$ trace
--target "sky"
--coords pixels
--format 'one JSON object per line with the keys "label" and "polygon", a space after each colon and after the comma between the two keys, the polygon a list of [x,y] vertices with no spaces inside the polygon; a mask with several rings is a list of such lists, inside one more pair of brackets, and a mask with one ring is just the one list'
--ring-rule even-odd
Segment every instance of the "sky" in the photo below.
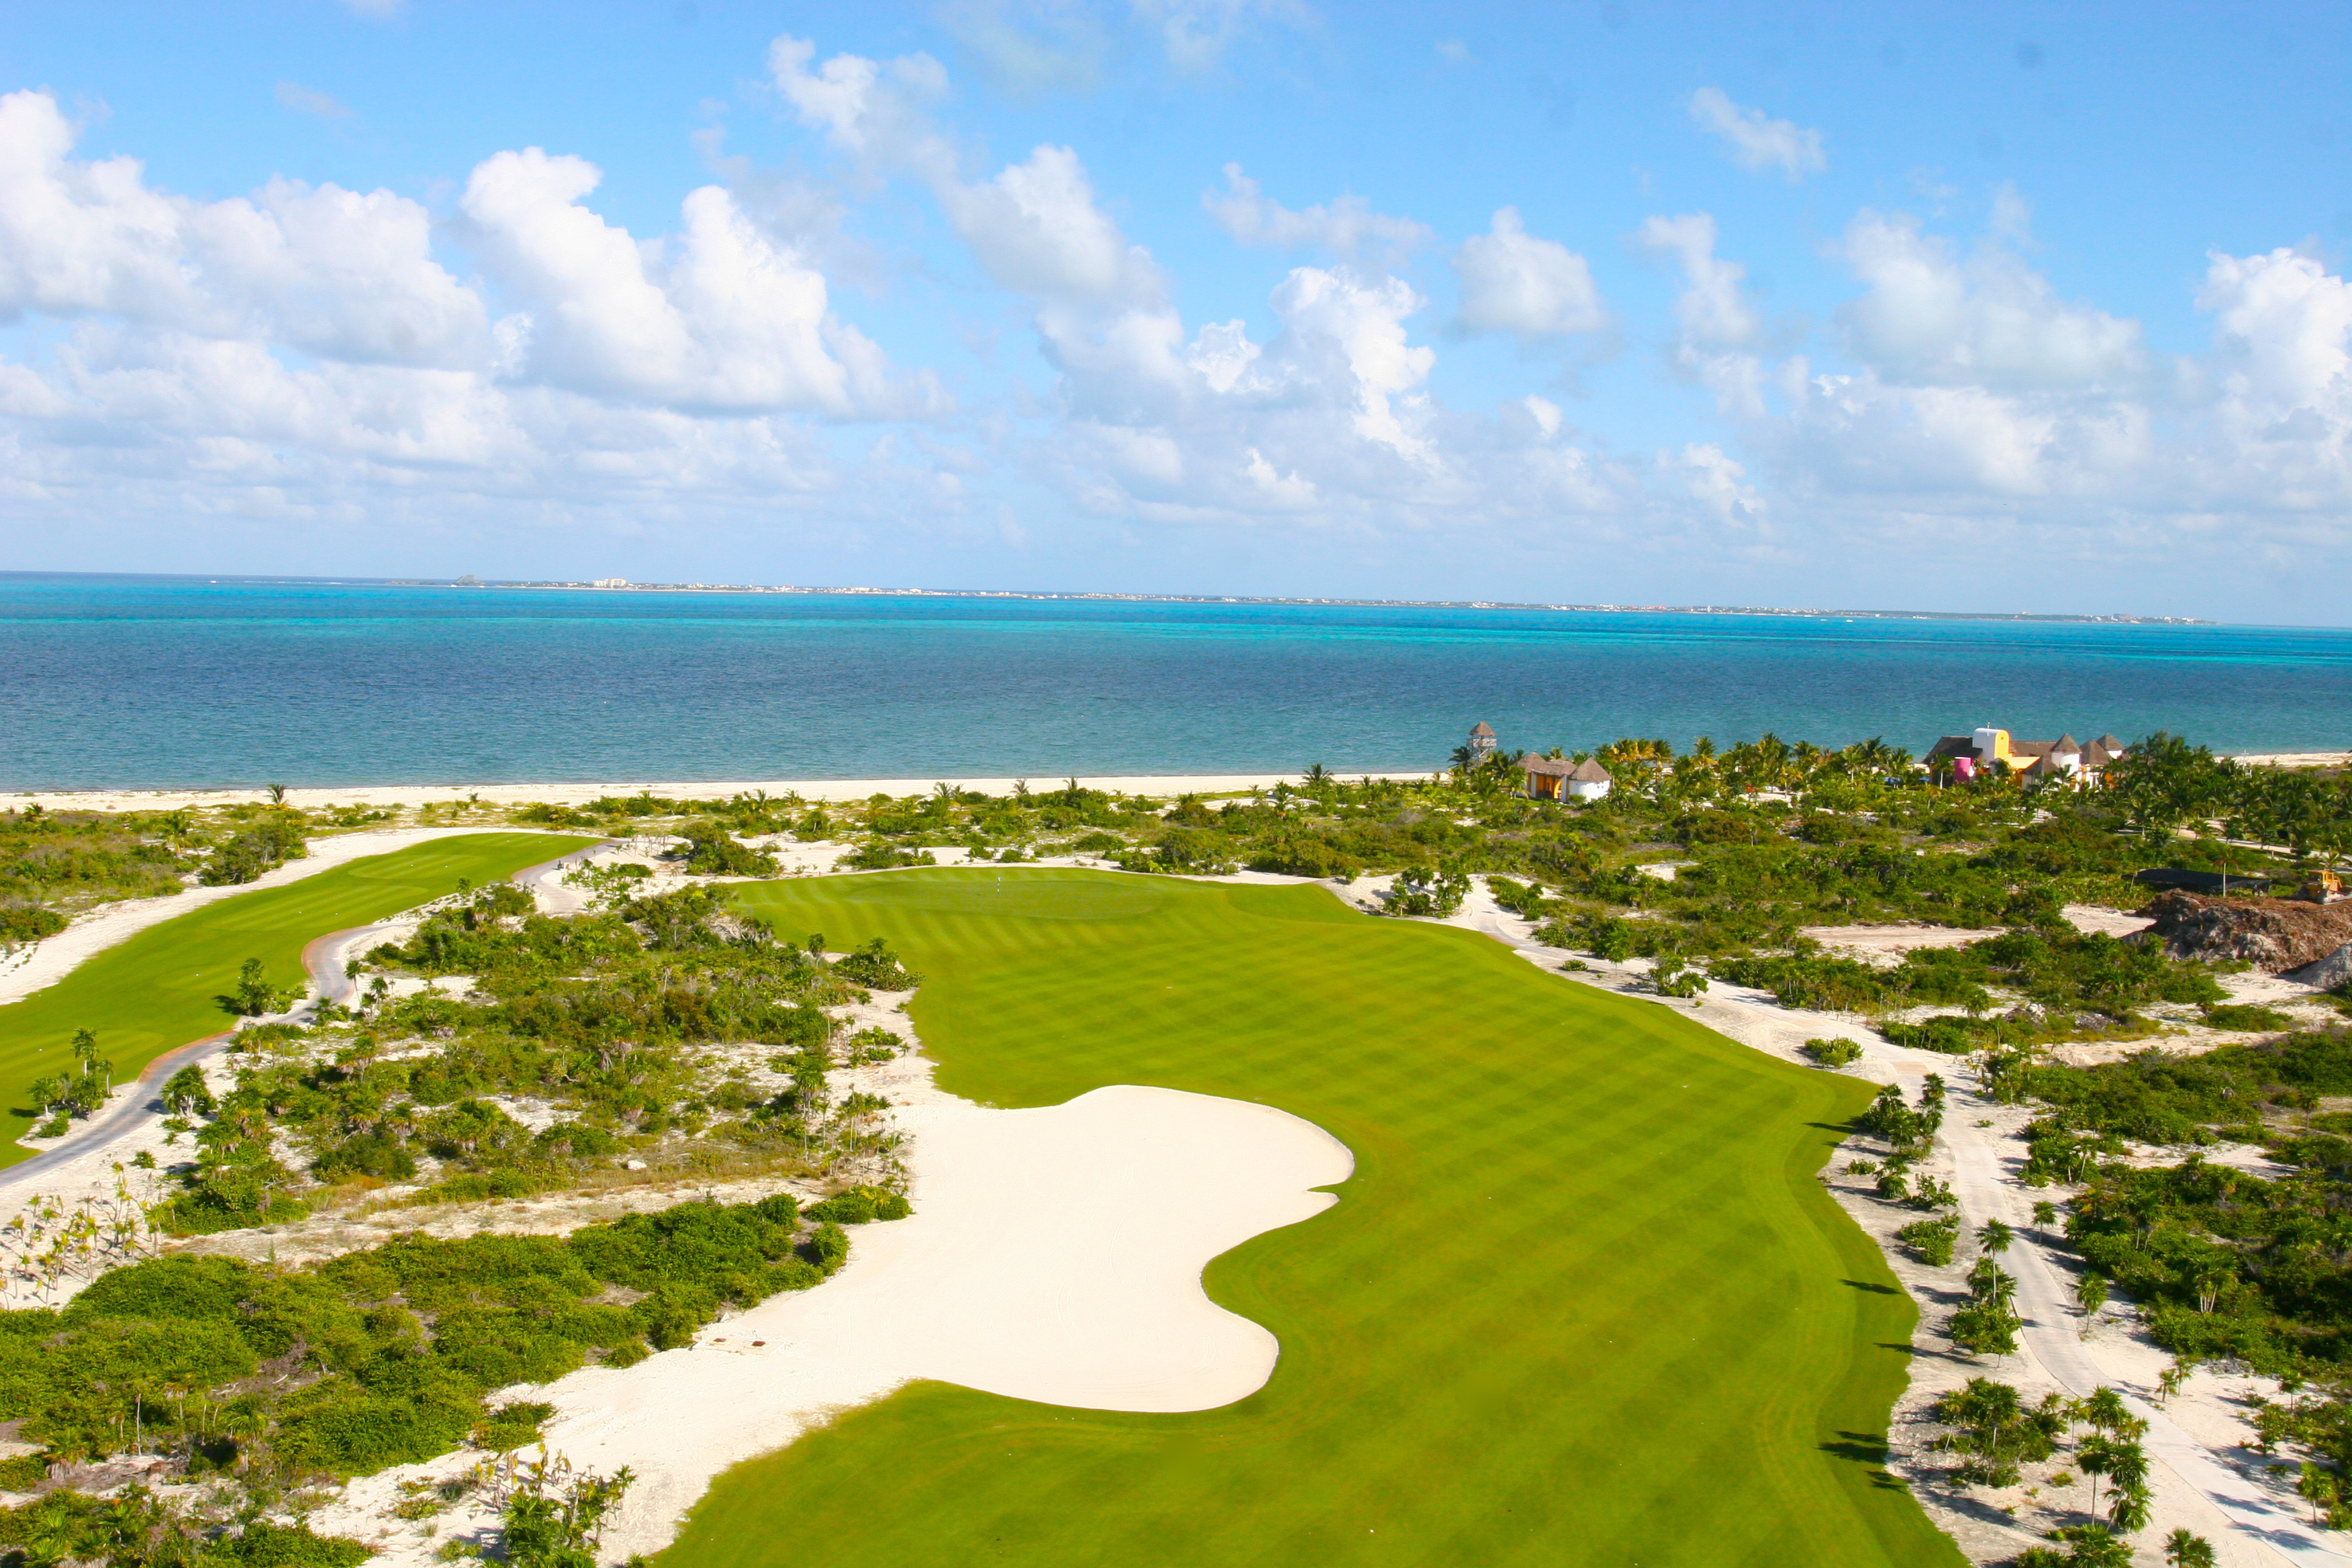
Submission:
{"label": "sky", "polygon": [[285,4],[0,5],[0,569],[656,581],[2183,616],[2269,623],[2352,625],[2352,7],[2327,5],[1328,5],[1300,0],[957,0],[896,5],[287,0]]}

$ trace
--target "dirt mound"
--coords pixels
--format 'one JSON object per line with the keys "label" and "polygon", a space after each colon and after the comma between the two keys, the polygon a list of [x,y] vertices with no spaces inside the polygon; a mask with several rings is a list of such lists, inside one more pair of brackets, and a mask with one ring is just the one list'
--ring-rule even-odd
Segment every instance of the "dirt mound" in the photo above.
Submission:
{"label": "dirt mound", "polygon": [[2146,938],[2161,942],[2170,957],[2201,961],[2239,960],[2278,973],[2315,963],[2352,941],[2352,903],[2326,906],[2277,899],[2205,897],[2184,890],[2161,894],[2140,912],[2154,922]]}
{"label": "dirt mound", "polygon": [[2332,989],[2352,981],[2352,943],[2347,943],[2317,961],[2285,974],[2283,978],[2323,989]]}

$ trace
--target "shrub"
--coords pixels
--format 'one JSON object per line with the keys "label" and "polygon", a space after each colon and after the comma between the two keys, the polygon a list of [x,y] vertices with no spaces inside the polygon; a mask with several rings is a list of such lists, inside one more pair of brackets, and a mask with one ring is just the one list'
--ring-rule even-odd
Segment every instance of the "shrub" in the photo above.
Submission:
{"label": "shrub", "polygon": [[356,1568],[375,1555],[374,1548],[352,1539],[316,1535],[304,1521],[284,1526],[265,1520],[248,1524],[240,1535],[222,1540],[215,1549],[224,1562],[243,1568]]}
{"label": "shrub", "polygon": [[1934,1016],[1912,1025],[1891,1020],[1878,1024],[1879,1031],[1892,1046],[1965,1056],[1994,1043],[1997,1027],[1989,1021],[1954,1016]]}
{"label": "shrub", "polygon": [[1909,1246],[1921,1261],[1937,1267],[1948,1266],[1952,1259],[1958,1225],[1958,1217],[1948,1215],[1939,1219],[1913,1222],[1896,1231],[1897,1237]]}
{"label": "shrub", "polygon": [[199,874],[199,881],[207,886],[236,885],[251,882],[286,860],[306,858],[308,852],[298,826],[283,820],[262,823],[236,835],[220,845]]}
{"label": "shrub", "polygon": [[1843,1038],[1817,1038],[1808,1040],[1802,1047],[1803,1053],[1822,1067],[1833,1068],[1846,1065],[1860,1058],[1863,1047],[1855,1042]]}
{"label": "shrub", "polygon": [[1387,912],[1392,916],[1444,919],[1458,911],[1469,886],[1467,878],[1454,871],[1433,871],[1411,867],[1399,875],[1385,897]]}
{"label": "shrub", "polygon": [[696,823],[687,826],[685,868],[691,874],[761,878],[775,876],[778,868],[772,854],[742,844],[714,823]]}
{"label": "shrub", "polygon": [[906,1218],[913,1212],[903,1194],[876,1187],[854,1187],[840,1194],[812,1205],[803,1212],[805,1219],[842,1225],[868,1223]]}
{"label": "shrub", "polygon": [[66,930],[67,918],[54,910],[23,904],[0,905],[0,942],[13,942],[36,941]]}
{"label": "shrub", "polygon": [[1358,876],[1363,868],[1363,862],[1322,837],[1286,837],[1256,851],[1248,860],[1249,868],[1270,873],[1325,879],[1347,880]]}
{"label": "shrub", "polygon": [[828,1222],[819,1226],[802,1248],[804,1257],[828,1276],[838,1269],[846,1259],[849,1248],[848,1238],[838,1224]]}
{"label": "shrub", "polygon": [[2277,1009],[2257,1005],[2234,1004],[2209,1005],[2202,1009],[2203,1022],[2218,1029],[2246,1031],[2274,1031],[2293,1028],[2294,1021],[2290,1016]]}
{"label": "shrub", "polygon": [[839,859],[840,866],[853,869],[880,869],[936,864],[936,858],[928,851],[907,848],[876,838]]}
{"label": "shrub", "polygon": [[892,991],[911,990],[920,984],[920,976],[904,967],[885,939],[877,937],[834,963],[834,973],[873,989]]}

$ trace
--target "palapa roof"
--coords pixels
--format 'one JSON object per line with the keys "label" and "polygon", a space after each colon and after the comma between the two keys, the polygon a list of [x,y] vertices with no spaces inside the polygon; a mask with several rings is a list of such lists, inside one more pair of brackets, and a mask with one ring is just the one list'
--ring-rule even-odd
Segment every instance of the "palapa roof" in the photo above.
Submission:
{"label": "palapa roof", "polygon": [[1589,758],[1579,764],[1567,775],[1570,782],[1595,783],[1607,783],[1612,781],[1612,775],[1596,761]]}
{"label": "palapa roof", "polygon": [[[2011,737],[2010,752],[2014,758],[2037,760],[2053,755],[2080,755],[2085,766],[2096,767],[2124,753],[2125,746],[2109,734],[2086,745],[2082,745],[2068,732],[2056,741],[2029,741]],[[1977,746],[1972,735],[1941,736],[1926,753],[1923,762],[1945,757],[1989,760]]]}
{"label": "palapa roof", "polygon": [[1519,765],[1527,774],[1559,777],[1572,777],[1576,765],[1565,759],[1546,757],[1528,756],[1522,759]]}
{"label": "palapa roof", "polygon": [[1493,738],[1496,733],[1486,721],[1481,721],[1476,723],[1469,732],[1473,738]]}

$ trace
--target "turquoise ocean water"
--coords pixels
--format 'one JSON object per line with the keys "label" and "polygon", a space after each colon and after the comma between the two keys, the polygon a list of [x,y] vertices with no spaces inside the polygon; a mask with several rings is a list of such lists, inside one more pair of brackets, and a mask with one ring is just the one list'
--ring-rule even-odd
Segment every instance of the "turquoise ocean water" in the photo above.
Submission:
{"label": "turquoise ocean water", "polygon": [[488,590],[0,574],[0,789],[1019,776],[1296,771],[1312,763],[1398,773],[1440,766],[1474,721],[1487,720],[1509,747],[1582,749],[1622,734],[1734,742],[1766,731],[1829,746],[1880,734],[1916,753],[1940,734],[1995,722],[2028,737],[2171,730],[2228,751],[2352,748],[2352,631],[1408,608]]}

